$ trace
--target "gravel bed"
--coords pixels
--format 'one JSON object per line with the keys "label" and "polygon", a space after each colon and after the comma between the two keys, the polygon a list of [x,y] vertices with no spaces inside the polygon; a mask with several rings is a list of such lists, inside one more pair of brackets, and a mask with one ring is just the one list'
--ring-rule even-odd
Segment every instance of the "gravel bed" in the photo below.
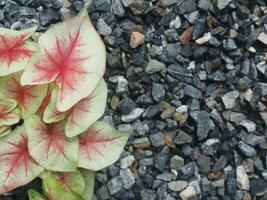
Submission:
{"label": "gravel bed", "polygon": [[[118,162],[96,174],[95,199],[102,200],[174,200],[179,199],[234,200],[267,199],[267,74],[267,0],[115,0],[89,0],[90,4],[88,10],[95,26],[105,42],[107,49],[107,66],[106,79],[109,90],[109,97],[106,111],[103,120],[112,124],[121,130],[129,130],[133,133]],[[39,31],[45,31],[50,25],[74,15],[84,6],[84,2],[79,0],[0,0],[0,26],[17,29],[23,29],[36,24]],[[27,186],[16,190],[6,197],[0,197],[0,200],[26,200],[25,193]],[[38,179],[29,185],[39,189]]]}

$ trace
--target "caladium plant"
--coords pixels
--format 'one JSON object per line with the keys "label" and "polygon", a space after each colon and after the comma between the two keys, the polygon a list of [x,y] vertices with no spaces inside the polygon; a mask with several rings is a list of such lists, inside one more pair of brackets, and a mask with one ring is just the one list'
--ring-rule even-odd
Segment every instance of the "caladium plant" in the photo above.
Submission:
{"label": "caladium plant", "polygon": [[30,182],[39,176],[42,180],[42,192],[29,189],[28,194],[30,200],[56,200],[60,199],[73,200],[92,200],[93,194],[95,171],[103,169],[116,161],[119,157],[129,137],[129,133],[120,132],[107,123],[98,121],[104,113],[107,96],[107,86],[103,78],[106,61],[104,44],[91,23],[87,12],[84,8],[77,16],[53,26],[40,36],[37,42],[32,41],[31,35],[36,31],[36,27],[20,31],[11,30],[0,28],[0,195]]}

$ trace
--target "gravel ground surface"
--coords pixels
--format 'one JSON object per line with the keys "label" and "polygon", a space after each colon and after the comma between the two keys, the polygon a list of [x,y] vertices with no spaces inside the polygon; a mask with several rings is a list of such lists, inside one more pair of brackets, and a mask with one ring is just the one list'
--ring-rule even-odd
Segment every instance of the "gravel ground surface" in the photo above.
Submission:
{"label": "gravel ground surface", "polygon": [[[89,13],[96,27],[106,44],[108,54],[106,79],[109,87],[109,98],[106,112],[103,119],[121,130],[132,130],[133,134],[121,156],[121,160],[108,168],[97,173],[95,193],[95,199],[102,200],[128,199],[145,200],[174,200],[179,199],[234,200],[267,199],[267,107],[267,0],[120,0],[90,0]],[[0,25],[10,28],[21,29],[37,24],[40,31],[44,31],[52,24],[76,14],[84,5],[84,1],[42,0],[0,0]],[[1,200],[24,200],[26,186],[5,197],[0,197]],[[39,187],[38,179],[30,186]]]}

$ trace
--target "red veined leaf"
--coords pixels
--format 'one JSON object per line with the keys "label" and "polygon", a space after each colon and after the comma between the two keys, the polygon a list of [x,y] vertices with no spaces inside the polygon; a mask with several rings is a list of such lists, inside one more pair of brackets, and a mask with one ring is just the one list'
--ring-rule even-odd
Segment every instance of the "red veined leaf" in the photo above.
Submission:
{"label": "red veined leaf", "polygon": [[72,137],[77,135],[85,131],[97,120],[103,115],[105,108],[106,101],[107,97],[107,87],[105,81],[102,79],[93,92],[86,98],[81,100],[69,110],[66,112],[59,112],[56,107],[56,99],[58,91],[55,87],[54,89],[51,100],[44,113],[43,120],[47,123],[51,123],[60,121],[66,118],[67,122],[65,128],[65,132],[68,137]]}
{"label": "red veined leaf", "polygon": [[10,99],[0,99],[0,127],[7,125],[8,126],[18,123],[20,119],[20,113],[17,108],[16,110],[15,108],[17,104],[18,103],[14,100]]}
{"label": "red veined leaf", "polygon": [[10,74],[21,70],[25,68],[29,60],[33,54],[35,50],[35,44],[34,46],[32,42],[26,42],[27,39],[35,32],[36,28],[36,27],[20,31],[6,29],[4,28],[0,28],[0,76],[2,76]]}
{"label": "red veined leaf", "polygon": [[85,132],[78,136],[80,145],[79,157],[79,161],[78,165],[79,167],[95,171],[102,169],[114,163],[118,159],[129,136],[129,134],[120,132],[115,129],[110,125],[106,123],[102,122],[96,122]]}
{"label": "red veined leaf", "polygon": [[77,16],[56,25],[39,37],[39,44],[41,53],[34,58],[32,64],[28,65],[24,72],[21,79],[21,83],[24,85],[32,85],[48,83],[55,80],[59,88],[59,94],[57,98],[57,109],[62,112],[66,111],[82,99],[87,97],[94,89],[103,76],[105,69],[105,48],[104,44],[91,23],[86,9],[83,9]]}
{"label": "red veined leaf", "polygon": [[88,170],[84,169],[80,169],[80,171],[83,177],[85,184],[85,188],[82,196],[83,198],[83,200],[93,200],[94,189],[95,183],[95,172]]}
{"label": "red veined leaf", "polygon": [[21,72],[4,77],[1,77],[0,82],[0,89],[2,98],[7,98],[16,100],[17,103],[22,112],[22,116],[25,117],[32,114],[35,114],[39,108],[44,98],[47,91],[47,85],[37,86],[22,86],[20,83]]}
{"label": "red veined leaf", "polygon": [[44,180],[48,178],[51,178],[57,181],[67,192],[74,193],[80,196],[82,195],[85,188],[85,183],[81,174],[79,170],[75,171],[77,172],[56,172],[46,171],[43,173],[42,173],[40,177]]}
{"label": "red veined leaf", "polygon": [[0,143],[0,194],[5,193],[13,189],[28,183],[38,176],[44,169],[38,165],[31,157],[28,150],[27,143],[27,139],[24,128],[25,127],[21,126],[16,128],[13,132],[1,138]]}
{"label": "red veined leaf", "polygon": [[64,131],[64,125],[62,121],[62,123],[52,124],[47,125],[41,122],[41,120],[36,116],[34,116],[25,120],[26,132],[29,138],[28,142],[29,152],[36,162],[46,169],[51,171],[68,172],[76,171],[77,164],[78,160],[79,143],[77,138],[73,137],[74,138],[66,138]]}

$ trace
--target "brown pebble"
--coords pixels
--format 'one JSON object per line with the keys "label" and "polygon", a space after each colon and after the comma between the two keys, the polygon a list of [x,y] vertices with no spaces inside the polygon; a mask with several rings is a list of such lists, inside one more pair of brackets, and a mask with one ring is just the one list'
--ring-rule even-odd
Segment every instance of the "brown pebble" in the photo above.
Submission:
{"label": "brown pebble", "polygon": [[180,37],[181,38],[179,38],[182,44],[186,44],[189,43],[192,38],[192,34],[194,29],[193,27],[194,26],[190,27],[183,32]]}
{"label": "brown pebble", "polygon": [[130,39],[130,47],[132,48],[136,48],[142,44],[144,43],[144,39],[145,39],[144,35],[138,32],[132,32]]}

